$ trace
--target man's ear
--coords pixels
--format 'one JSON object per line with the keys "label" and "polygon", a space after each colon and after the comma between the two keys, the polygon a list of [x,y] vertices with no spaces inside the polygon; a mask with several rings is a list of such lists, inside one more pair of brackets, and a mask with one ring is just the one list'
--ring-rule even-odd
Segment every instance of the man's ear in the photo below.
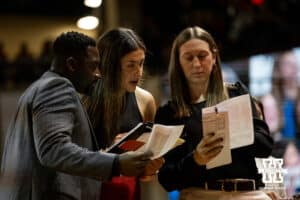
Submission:
{"label": "man's ear", "polygon": [[68,57],[66,60],[66,66],[69,71],[72,72],[76,71],[78,63],[76,59],[73,57]]}

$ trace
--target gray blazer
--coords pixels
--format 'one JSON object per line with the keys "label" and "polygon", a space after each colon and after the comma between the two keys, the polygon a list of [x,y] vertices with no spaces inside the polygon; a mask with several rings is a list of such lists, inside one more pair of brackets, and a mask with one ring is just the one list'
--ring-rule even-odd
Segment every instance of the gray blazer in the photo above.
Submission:
{"label": "gray blazer", "polygon": [[3,155],[2,154],[0,200],[55,200],[59,199],[90,200],[94,200],[99,197],[100,185],[100,181],[109,179],[111,175],[112,165],[115,158],[114,154],[101,153],[97,152],[97,144],[88,117],[72,84],[69,80],[55,73],[48,71],[38,80],[29,87],[19,99],[18,108],[13,120],[7,132]]}

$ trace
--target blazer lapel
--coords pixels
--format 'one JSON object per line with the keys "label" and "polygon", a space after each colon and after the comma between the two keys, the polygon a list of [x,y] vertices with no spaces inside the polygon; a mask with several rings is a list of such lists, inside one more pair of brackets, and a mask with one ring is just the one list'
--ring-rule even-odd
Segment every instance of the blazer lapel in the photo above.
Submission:
{"label": "blazer lapel", "polygon": [[81,94],[78,94],[78,98],[79,98],[82,108],[88,122],[90,130],[90,134],[91,132],[93,142],[97,150],[100,150],[99,143],[98,145],[97,139],[95,134],[94,129],[91,123],[90,119],[84,106],[82,103],[81,98],[79,96]]}

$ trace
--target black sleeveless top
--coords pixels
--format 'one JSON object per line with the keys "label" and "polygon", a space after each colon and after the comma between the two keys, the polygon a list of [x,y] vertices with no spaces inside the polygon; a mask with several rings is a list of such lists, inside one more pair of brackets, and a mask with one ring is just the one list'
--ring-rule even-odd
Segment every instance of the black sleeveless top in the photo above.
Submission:
{"label": "black sleeveless top", "polygon": [[133,128],[139,123],[143,121],[143,119],[139,109],[138,106],[135,94],[133,91],[132,93],[126,92],[125,97],[125,106],[120,118],[118,120],[118,127],[119,133],[127,132]]}
{"label": "black sleeveless top", "polygon": [[[124,103],[124,107],[120,117],[117,120],[116,126],[117,126],[116,132],[110,134],[114,134],[114,138],[117,134],[127,132],[133,128],[139,123],[143,121],[143,119],[138,107],[137,102],[135,95],[135,93],[131,93],[127,92],[125,95]],[[103,124],[99,123],[97,127],[95,128],[96,138],[100,148],[106,148],[107,146],[106,142],[107,143],[101,134],[101,130],[103,130]],[[112,144],[108,144],[109,147]]]}

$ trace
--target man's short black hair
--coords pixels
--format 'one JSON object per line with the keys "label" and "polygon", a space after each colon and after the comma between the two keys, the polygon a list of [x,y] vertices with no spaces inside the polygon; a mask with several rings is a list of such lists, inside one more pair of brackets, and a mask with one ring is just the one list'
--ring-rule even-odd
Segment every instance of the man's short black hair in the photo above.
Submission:
{"label": "man's short black hair", "polygon": [[59,58],[66,58],[71,56],[79,58],[85,56],[87,46],[96,46],[96,43],[94,39],[88,36],[78,32],[72,31],[70,32],[65,32],[58,36],[54,42],[53,47],[54,57]]}

